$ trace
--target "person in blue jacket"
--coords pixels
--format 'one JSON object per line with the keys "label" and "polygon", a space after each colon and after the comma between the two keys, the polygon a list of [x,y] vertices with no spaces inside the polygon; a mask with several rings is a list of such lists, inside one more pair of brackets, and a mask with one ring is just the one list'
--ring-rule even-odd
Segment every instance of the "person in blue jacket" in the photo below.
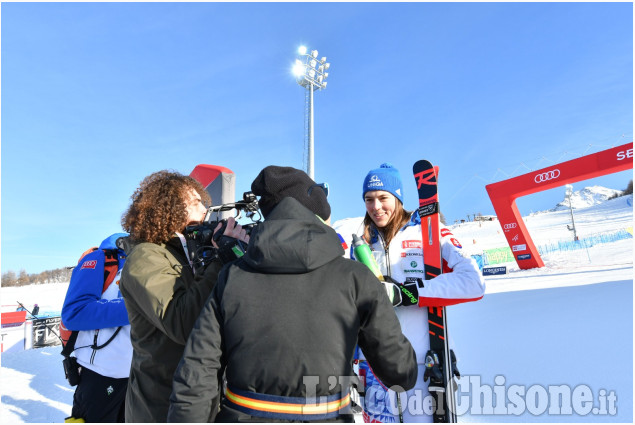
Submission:
{"label": "person in blue jacket", "polygon": [[[80,367],[80,381],[76,388],[73,400],[72,415],[65,422],[124,422],[125,401],[132,356],[132,346],[130,340],[130,325],[123,298],[119,289],[119,280],[126,256],[124,250],[118,247],[117,240],[129,236],[125,233],[115,233],[104,240],[98,249],[84,256],[73,271],[61,313],[62,321],[67,329],[79,332],[75,343],[74,354]],[[104,250],[114,250],[118,263],[118,270],[113,282],[104,289],[105,279],[104,275],[106,255]]]}

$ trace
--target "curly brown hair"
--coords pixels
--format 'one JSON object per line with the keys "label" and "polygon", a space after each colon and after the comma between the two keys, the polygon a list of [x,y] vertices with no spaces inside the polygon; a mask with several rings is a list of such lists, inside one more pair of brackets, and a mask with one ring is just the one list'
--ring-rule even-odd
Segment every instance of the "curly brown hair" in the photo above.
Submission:
{"label": "curly brown hair", "polygon": [[128,232],[133,240],[137,242],[147,242],[159,244],[167,242],[174,233],[181,230],[185,227],[187,218],[187,193],[192,189],[196,190],[205,205],[211,205],[211,198],[200,183],[191,177],[183,175],[177,172],[162,170],[147,176],[136,190],[131,197],[132,203],[122,217],[121,223],[124,230]]}

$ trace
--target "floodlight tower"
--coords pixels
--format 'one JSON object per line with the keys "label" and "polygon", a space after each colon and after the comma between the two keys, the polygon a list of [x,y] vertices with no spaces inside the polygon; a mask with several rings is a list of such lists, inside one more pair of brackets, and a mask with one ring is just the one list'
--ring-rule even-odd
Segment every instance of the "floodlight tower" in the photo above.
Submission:
{"label": "floodlight tower", "polygon": [[299,57],[296,60],[293,69],[297,82],[306,89],[305,104],[305,110],[307,114],[305,122],[305,136],[306,150],[308,151],[307,160],[307,174],[314,180],[314,138],[313,97],[314,91],[325,89],[327,85],[326,78],[330,75],[326,71],[330,68],[330,63],[326,63],[326,57],[318,58],[318,50],[309,51],[305,46],[301,46],[298,50]]}

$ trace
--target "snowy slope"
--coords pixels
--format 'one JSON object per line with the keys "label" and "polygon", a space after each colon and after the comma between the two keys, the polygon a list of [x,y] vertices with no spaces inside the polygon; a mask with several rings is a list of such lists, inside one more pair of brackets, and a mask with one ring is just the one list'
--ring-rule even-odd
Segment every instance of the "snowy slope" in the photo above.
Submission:
{"label": "snowy slope", "polygon": [[[587,253],[578,252],[571,255],[582,258],[550,256],[544,268],[529,270],[512,269],[508,275],[487,277],[487,292],[482,301],[449,307],[448,313],[449,328],[459,360],[458,366],[463,375],[458,393],[460,422],[633,422],[633,238],[591,247]],[[59,347],[2,354],[0,371],[1,423],[61,422],[70,412],[73,390],[64,380]],[[574,211],[579,232],[597,233],[632,227],[633,216],[632,195]],[[1,289],[2,306],[20,300],[28,306],[39,303],[43,310],[60,310],[67,284],[57,284]],[[471,244],[475,250],[507,246],[497,221],[452,226],[452,230],[466,247]],[[566,227],[569,211],[554,211],[537,214],[525,218],[535,243],[571,236]],[[360,222],[360,218],[337,221],[334,225],[347,240]],[[418,400],[412,399],[411,408],[418,409]]]}

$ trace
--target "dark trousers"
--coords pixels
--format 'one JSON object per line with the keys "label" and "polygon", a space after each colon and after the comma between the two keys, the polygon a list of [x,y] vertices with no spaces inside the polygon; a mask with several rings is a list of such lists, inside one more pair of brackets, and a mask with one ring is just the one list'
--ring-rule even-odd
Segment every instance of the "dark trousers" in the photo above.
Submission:
{"label": "dark trousers", "polygon": [[82,418],[88,423],[105,423],[124,422],[125,403],[125,399],[128,382],[128,378],[112,378],[101,375],[89,369],[82,367],[80,382],[76,388],[73,400],[72,416],[77,419]]}

